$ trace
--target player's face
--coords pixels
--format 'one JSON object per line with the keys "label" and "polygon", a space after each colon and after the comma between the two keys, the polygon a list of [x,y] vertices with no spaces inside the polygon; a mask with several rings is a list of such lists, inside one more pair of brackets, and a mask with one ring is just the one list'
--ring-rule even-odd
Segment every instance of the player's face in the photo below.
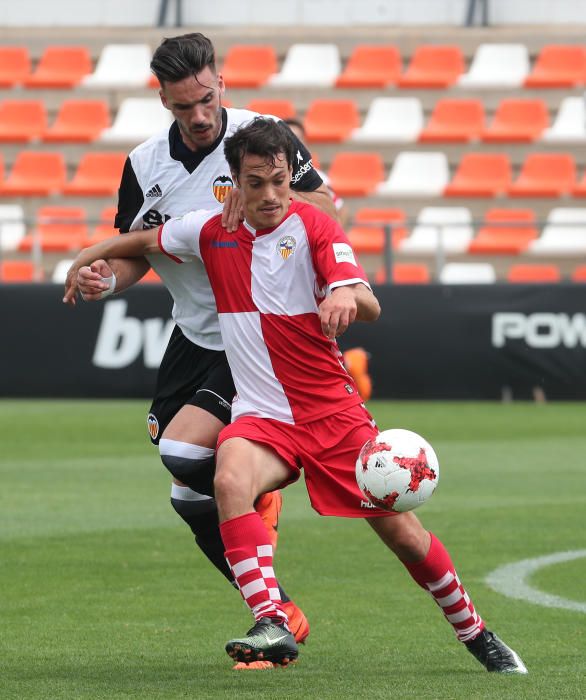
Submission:
{"label": "player's face", "polygon": [[220,133],[222,121],[221,112],[221,97],[226,89],[221,74],[216,74],[207,66],[196,76],[191,76],[177,82],[165,82],[159,93],[164,106],[170,110],[178,124],[183,140],[187,147],[194,151],[208,147],[213,143]]}
{"label": "player's face", "polygon": [[242,160],[238,182],[242,197],[242,202],[246,219],[251,226],[256,229],[263,229],[276,226],[282,221],[286,214],[289,206],[291,170],[287,163],[285,155],[281,154],[276,158],[274,163],[260,156],[246,154]]}

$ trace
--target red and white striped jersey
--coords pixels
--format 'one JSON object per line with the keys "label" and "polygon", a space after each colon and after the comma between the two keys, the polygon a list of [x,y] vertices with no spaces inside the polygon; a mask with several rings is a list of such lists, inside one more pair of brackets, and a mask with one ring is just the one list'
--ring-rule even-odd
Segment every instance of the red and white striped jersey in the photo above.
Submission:
{"label": "red and white striped jersey", "polygon": [[342,410],[361,402],[356,386],[342,365],[337,343],[324,337],[318,315],[318,305],[333,288],[359,282],[369,286],[364,271],[356,260],[345,233],[332,219],[312,206],[293,201],[285,218],[277,227],[255,231],[245,220],[233,234],[221,227],[221,217],[214,211],[197,211],[167,222],[158,232],[161,250],[179,263],[194,255],[202,260],[215,296],[223,341],[238,393],[232,407],[232,420],[244,415],[271,418],[289,423],[306,423]]}

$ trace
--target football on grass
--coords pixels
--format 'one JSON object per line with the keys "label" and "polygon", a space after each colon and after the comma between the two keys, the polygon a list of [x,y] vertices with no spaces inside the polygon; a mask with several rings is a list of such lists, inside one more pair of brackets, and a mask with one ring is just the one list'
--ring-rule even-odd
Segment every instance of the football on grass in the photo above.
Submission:
{"label": "football on grass", "polygon": [[389,511],[403,512],[411,510],[419,506],[429,499],[437,486],[439,475],[439,466],[437,457],[431,445],[417,433],[403,429],[390,429],[380,433],[374,438],[366,442],[362,448],[356,463],[356,480],[363,494],[374,506]]}

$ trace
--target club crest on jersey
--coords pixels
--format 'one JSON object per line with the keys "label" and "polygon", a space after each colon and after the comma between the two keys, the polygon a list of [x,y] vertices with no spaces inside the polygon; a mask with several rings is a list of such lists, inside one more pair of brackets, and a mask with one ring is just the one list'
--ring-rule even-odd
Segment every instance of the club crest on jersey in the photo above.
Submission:
{"label": "club crest on jersey", "polygon": [[296,247],[296,239],[292,236],[288,235],[283,237],[279,240],[277,245],[277,249],[279,253],[284,260],[288,259],[293,253]]}
{"label": "club crest on jersey", "polygon": [[157,438],[159,433],[159,424],[157,419],[155,415],[150,412],[147,417],[147,424],[148,430],[150,435],[153,440]]}
{"label": "club crest on jersey", "polygon": [[218,202],[223,203],[228,193],[233,187],[233,183],[232,179],[228,176],[218,176],[214,181],[212,186],[213,188],[213,193]]}

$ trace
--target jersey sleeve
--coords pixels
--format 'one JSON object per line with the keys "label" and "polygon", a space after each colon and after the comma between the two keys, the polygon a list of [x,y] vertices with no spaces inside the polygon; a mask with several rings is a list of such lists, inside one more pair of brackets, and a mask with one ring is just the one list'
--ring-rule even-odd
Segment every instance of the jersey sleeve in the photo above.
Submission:
{"label": "jersey sleeve", "polygon": [[200,247],[200,237],[203,226],[216,212],[204,210],[200,210],[187,213],[181,217],[171,219],[159,228],[159,246],[162,252],[179,263],[194,256],[201,258]]}
{"label": "jersey sleeve", "polygon": [[312,163],[312,158],[311,154],[303,143],[293,134],[292,134],[296,147],[294,156],[293,169],[291,181],[291,189],[301,192],[312,192],[319,188],[323,183],[322,179]]}
{"label": "jersey sleeve", "polygon": [[130,231],[132,225],[144,202],[144,196],[132,165],[130,157],[127,157],[124,167],[118,194],[118,206],[114,225],[122,234]]}

